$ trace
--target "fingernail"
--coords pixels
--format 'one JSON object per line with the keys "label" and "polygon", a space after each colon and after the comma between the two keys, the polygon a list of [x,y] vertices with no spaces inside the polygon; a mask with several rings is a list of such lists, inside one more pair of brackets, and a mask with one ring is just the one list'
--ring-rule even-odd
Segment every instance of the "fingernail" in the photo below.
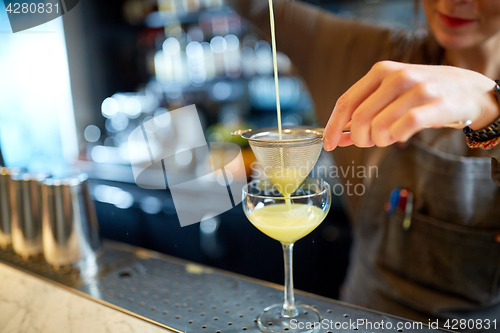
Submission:
{"label": "fingernail", "polygon": [[324,145],[324,149],[328,151],[331,151],[332,149],[331,144],[326,136],[323,136]]}

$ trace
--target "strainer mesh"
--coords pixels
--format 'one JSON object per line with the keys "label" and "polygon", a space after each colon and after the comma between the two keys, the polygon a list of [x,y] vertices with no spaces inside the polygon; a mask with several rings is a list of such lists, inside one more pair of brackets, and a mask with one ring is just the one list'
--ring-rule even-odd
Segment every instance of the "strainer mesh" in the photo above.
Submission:
{"label": "strainer mesh", "polygon": [[[297,131],[297,133],[290,132],[283,136],[283,140],[276,140],[276,133],[273,133],[267,137],[259,136],[258,139],[249,138],[249,144],[267,176],[278,188],[284,195],[293,193],[311,171],[316,163],[322,150],[323,144],[322,138],[311,134],[307,137],[308,133],[301,131]],[[283,190],[278,187],[283,187]]]}

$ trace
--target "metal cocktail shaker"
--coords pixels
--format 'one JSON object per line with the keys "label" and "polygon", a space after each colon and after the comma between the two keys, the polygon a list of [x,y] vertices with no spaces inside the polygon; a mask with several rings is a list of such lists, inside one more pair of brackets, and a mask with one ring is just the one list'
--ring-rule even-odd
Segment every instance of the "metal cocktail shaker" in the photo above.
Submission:
{"label": "metal cocktail shaker", "polygon": [[42,239],[42,217],[41,182],[48,176],[44,174],[32,174],[20,173],[12,176],[10,189],[11,193],[11,205],[12,209],[11,214],[11,225],[12,243],[14,251],[25,259],[31,256],[37,255],[43,252]]}
{"label": "metal cocktail shaker", "polygon": [[46,179],[42,185],[43,213],[43,248],[46,261],[57,269],[61,266],[73,264],[79,262],[95,262],[100,243],[97,218],[92,200],[89,193],[87,175],[83,174],[79,176],[60,179]]}
{"label": "metal cocktail shaker", "polygon": [[14,168],[0,167],[0,248],[5,249],[11,244],[11,207],[10,196],[11,176],[20,170]]}

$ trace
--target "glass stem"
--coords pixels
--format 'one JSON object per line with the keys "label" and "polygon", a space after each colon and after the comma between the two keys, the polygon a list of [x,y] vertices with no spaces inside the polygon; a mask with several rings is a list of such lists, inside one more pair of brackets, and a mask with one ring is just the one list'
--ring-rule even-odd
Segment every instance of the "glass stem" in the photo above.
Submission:
{"label": "glass stem", "polygon": [[282,244],[284,255],[285,280],[284,291],[284,301],[282,315],[286,318],[294,317],[299,314],[295,306],[294,292],[293,279],[293,243],[291,244]]}

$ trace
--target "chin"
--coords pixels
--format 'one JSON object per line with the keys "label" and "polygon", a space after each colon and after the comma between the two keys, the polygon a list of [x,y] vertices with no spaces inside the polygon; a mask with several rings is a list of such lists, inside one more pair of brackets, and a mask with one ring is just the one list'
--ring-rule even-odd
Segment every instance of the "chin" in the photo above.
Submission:
{"label": "chin", "polygon": [[463,49],[467,49],[472,47],[478,44],[476,40],[470,36],[462,35],[453,35],[437,31],[434,35],[440,45],[445,49],[454,50]]}

